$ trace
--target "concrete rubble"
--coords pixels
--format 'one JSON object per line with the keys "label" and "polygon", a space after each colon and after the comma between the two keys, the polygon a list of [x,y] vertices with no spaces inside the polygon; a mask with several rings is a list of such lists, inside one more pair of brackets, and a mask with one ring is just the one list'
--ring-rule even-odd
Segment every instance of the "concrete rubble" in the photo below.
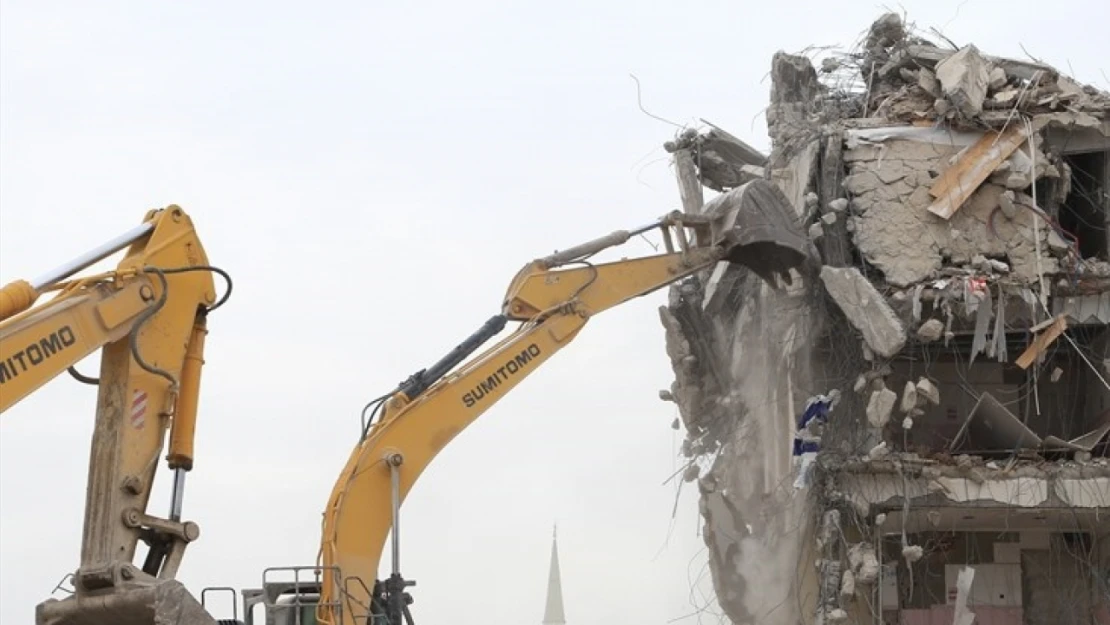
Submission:
{"label": "concrete rubble", "polygon": [[828,293],[848,317],[849,322],[858,329],[872,351],[888,358],[898,353],[905,344],[905,330],[893,311],[871,283],[855,267],[839,268],[826,266],[821,269],[820,277]]}
{"label": "concrete rubble", "polygon": [[[847,622],[949,622],[960,567],[976,571],[964,591],[967,611],[982,620],[1033,624],[1110,622],[1110,338],[1110,94],[1039,62],[999,57],[971,42],[932,41],[897,14],[879,15],[856,48],[815,59],[783,52],[773,54],[767,123],[773,149],[766,156],[717,126],[686,130],[664,146],[674,159],[684,211],[698,214],[758,181],[772,181],[795,211],[787,217],[810,237],[819,266],[796,271],[776,290],[744,268],[725,268],[676,284],[660,313],[676,381],[663,397],[678,404],[686,457],[712,468],[686,476],[697,485],[717,601],[732,623],[766,625]],[[833,389],[845,389],[821,431],[813,476],[796,488],[794,439],[803,409]],[[1018,605],[984,597],[981,588],[1007,578],[1017,574]],[[1041,590],[1064,577],[1089,598]],[[952,546],[983,540],[993,559]]]}

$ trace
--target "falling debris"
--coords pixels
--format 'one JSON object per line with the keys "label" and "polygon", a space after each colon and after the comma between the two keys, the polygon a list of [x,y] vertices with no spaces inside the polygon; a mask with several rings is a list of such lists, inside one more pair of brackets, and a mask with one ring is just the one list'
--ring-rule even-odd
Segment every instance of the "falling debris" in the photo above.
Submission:
{"label": "falling debris", "polygon": [[881,428],[885,426],[889,420],[895,404],[899,398],[896,393],[886,388],[872,392],[866,411],[868,420],[871,425],[876,428]]}
{"label": "falling debris", "polygon": [[917,394],[917,386],[912,382],[907,380],[903,393],[901,401],[901,411],[908,414],[916,408],[918,399]]}
{"label": "falling debris", "polygon": [[922,378],[917,382],[916,387],[918,395],[924,398],[930,403],[934,405],[940,405],[940,395],[936,385],[926,378]]}
{"label": "falling debris", "polygon": [[902,550],[902,555],[905,560],[910,563],[916,562],[922,558],[924,554],[924,549],[919,545],[905,545]]}
{"label": "falling debris", "polygon": [[1014,363],[1023,369],[1027,369],[1067,328],[1067,319],[1061,315],[1037,337],[1019,357]]}
{"label": "falling debris", "polygon": [[858,584],[869,585],[877,581],[880,570],[879,562],[873,545],[866,543],[857,543],[848,548],[848,558],[851,569],[854,573],[855,580]]}
{"label": "falling debris", "polygon": [[919,327],[916,334],[919,340],[923,342],[932,342],[940,339],[944,331],[944,323],[937,319],[930,319]]}

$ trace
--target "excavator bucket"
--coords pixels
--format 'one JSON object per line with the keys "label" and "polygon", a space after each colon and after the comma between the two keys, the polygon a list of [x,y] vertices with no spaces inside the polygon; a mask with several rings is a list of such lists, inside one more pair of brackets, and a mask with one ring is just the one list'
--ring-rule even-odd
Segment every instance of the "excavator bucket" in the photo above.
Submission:
{"label": "excavator bucket", "polygon": [[815,262],[818,257],[815,247],[802,230],[800,217],[783,192],[772,182],[758,178],[715,198],[706,204],[704,214],[710,218],[712,243],[726,249],[726,261],[745,266],[773,286],[777,286],[776,275],[787,284],[791,284],[790,269],[800,269],[807,263]]}
{"label": "excavator bucket", "polygon": [[101,595],[71,596],[62,600],[50,599],[37,605],[35,625],[217,625],[218,621],[208,614],[201,605],[179,581],[166,580],[152,584],[117,590]]}

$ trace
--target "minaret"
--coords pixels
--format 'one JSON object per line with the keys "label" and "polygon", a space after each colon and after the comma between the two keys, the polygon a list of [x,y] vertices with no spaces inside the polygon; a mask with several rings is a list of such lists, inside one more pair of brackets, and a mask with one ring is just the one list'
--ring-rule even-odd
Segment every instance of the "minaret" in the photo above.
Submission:
{"label": "minaret", "polygon": [[557,545],[557,526],[553,531],[553,538],[545,610],[542,625],[566,625],[561,587],[561,581]]}

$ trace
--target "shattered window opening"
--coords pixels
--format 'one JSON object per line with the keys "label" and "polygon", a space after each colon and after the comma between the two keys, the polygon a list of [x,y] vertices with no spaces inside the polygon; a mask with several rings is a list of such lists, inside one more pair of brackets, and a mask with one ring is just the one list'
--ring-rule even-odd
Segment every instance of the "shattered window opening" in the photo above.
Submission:
{"label": "shattered window opening", "polygon": [[1074,234],[1079,242],[1080,252],[1083,258],[1096,258],[1103,261],[1110,260],[1107,255],[1107,211],[1106,206],[1108,189],[1107,170],[1110,152],[1101,151],[1066,154],[1063,158],[1070,171],[1070,192],[1060,207],[1059,221],[1062,228]]}

